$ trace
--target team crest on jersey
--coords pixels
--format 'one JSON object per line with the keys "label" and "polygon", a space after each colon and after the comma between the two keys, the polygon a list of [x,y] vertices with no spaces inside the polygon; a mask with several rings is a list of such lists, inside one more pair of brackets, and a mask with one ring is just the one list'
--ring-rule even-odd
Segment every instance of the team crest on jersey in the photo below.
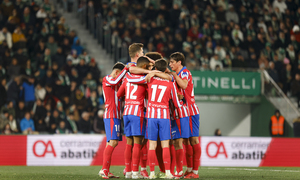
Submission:
{"label": "team crest on jersey", "polygon": [[188,78],[188,76],[189,76],[187,72],[182,72],[181,75],[182,80],[184,78]]}

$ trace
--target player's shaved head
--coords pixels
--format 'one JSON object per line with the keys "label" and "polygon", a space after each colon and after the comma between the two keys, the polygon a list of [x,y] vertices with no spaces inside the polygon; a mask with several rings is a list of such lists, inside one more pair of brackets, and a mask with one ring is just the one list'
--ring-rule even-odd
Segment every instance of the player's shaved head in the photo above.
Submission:
{"label": "player's shaved head", "polygon": [[144,56],[140,57],[139,57],[137,61],[137,67],[144,68],[145,64],[146,65],[145,69],[146,68],[148,67],[150,62],[148,58],[146,57],[142,57]]}
{"label": "player's shaved head", "polygon": [[159,59],[162,59],[163,57],[160,53],[156,52],[149,52],[145,54],[146,56],[155,61]]}
{"label": "player's shaved head", "polygon": [[117,69],[122,71],[124,69],[125,65],[123,63],[119,62],[118,62],[113,66],[112,70],[113,70]]}
{"label": "player's shaved head", "polygon": [[176,53],[172,53],[170,56],[170,60],[171,59],[177,62],[180,61],[181,61],[181,65],[184,66],[185,64],[185,55],[184,57],[183,53],[179,52],[174,52]]}
{"label": "player's shaved head", "polygon": [[132,58],[134,58],[139,51],[141,51],[141,48],[143,48],[143,44],[141,43],[134,43],[130,45],[128,50],[129,52],[129,56]]}
{"label": "player's shaved head", "polygon": [[165,72],[166,68],[167,70],[167,65],[168,65],[167,61],[163,59],[158,59],[160,60],[156,60],[154,66],[156,69],[157,70],[164,72]]}

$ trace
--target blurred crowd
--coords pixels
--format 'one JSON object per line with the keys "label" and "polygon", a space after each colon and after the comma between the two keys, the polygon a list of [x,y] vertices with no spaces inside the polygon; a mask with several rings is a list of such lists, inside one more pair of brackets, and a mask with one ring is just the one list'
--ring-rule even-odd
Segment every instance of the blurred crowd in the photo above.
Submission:
{"label": "blurred crowd", "polygon": [[[112,46],[130,45],[135,42],[140,42],[145,45],[144,52],[157,51],[165,57],[176,51],[181,51],[186,55],[186,67],[191,70],[204,70],[221,71],[225,69],[266,69],[274,80],[284,91],[298,97],[300,106],[300,32],[298,24],[300,23],[300,0],[63,0],[58,2],[62,3],[64,8],[70,10],[75,1],[80,11],[85,4],[88,8],[86,21],[100,14],[104,21],[103,26],[104,30],[112,29]],[[34,134],[39,133],[104,133],[103,120],[103,100],[101,81],[101,72],[94,58],[90,57],[84,46],[80,44],[80,40],[75,31],[71,30],[64,18],[57,13],[57,5],[54,0],[0,0],[0,132],[7,134],[14,133]],[[118,44],[114,44],[114,38],[118,38]]]}
{"label": "blurred crowd", "polygon": [[64,18],[57,13],[56,5],[54,1],[46,0],[1,0],[0,5],[0,113],[0,133],[8,134],[15,133],[31,134],[44,133],[48,133],[52,134],[57,133],[104,133],[103,118],[103,109],[104,100],[102,95],[101,78],[100,79],[101,72],[94,58],[90,57],[84,47],[80,44],[80,40],[75,31],[70,29]]}
{"label": "blurred crowd", "polygon": [[[142,42],[145,46],[145,52],[156,51],[167,57],[172,53],[176,51],[184,52],[186,59],[186,65],[189,70],[206,70],[221,71],[225,69],[266,69],[278,85],[287,93],[290,89],[291,82],[295,79],[295,74],[300,72],[300,56],[299,52],[300,48],[300,36],[298,23],[300,23],[300,0],[181,0],[121,0],[117,1],[97,0],[87,2],[89,8],[93,8],[93,12],[101,14],[104,20],[104,29],[112,29],[112,44],[114,45],[114,38],[118,38],[122,42],[116,46],[121,46],[121,43],[128,45],[134,42]],[[296,92],[292,92],[294,96]]]}

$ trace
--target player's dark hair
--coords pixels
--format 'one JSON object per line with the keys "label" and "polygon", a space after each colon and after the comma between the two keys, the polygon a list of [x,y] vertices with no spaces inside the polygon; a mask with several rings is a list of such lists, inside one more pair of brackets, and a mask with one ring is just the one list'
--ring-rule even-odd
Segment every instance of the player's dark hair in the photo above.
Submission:
{"label": "player's dark hair", "polygon": [[159,59],[158,61],[157,59],[154,65],[155,68],[160,71],[165,72],[166,69],[168,64],[166,60],[162,59]]}
{"label": "player's dark hair", "polygon": [[119,62],[118,62],[113,66],[112,70],[116,69],[123,70],[125,66],[123,63]]}
{"label": "player's dark hair", "polygon": [[155,61],[159,59],[162,59],[163,57],[160,53],[156,52],[149,52],[144,55]]}
{"label": "player's dark hair", "polygon": [[172,59],[177,62],[180,61],[181,61],[181,65],[183,65],[184,67],[185,63],[185,55],[184,57],[183,53],[179,52],[174,52],[176,53],[172,53],[170,56],[170,59]]}
{"label": "player's dark hair", "polygon": [[138,52],[142,49],[140,48],[143,48],[143,44],[141,43],[134,43],[130,45],[128,49],[129,55],[131,58],[134,58],[137,52]]}
{"label": "player's dark hair", "polygon": [[150,62],[148,58],[146,57],[139,57],[137,61],[137,67],[138,67],[142,68],[145,64],[148,65],[149,65]]}

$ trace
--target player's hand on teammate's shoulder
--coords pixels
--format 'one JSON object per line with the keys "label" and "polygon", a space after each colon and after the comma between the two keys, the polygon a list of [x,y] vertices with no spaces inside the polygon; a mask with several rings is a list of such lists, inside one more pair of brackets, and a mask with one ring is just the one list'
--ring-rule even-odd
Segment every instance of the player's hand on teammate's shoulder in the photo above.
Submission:
{"label": "player's hand on teammate's shoulder", "polygon": [[143,57],[146,57],[151,63],[155,64],[155,61],[147,56],[144,55]]}
{"label": "player's hand on teammate's shoulder", "polygon": [[151,78],[155,76],[155,72],[150,72],[152,73],[147,74],[145,78],[145,80],[146,82],[150,82]]}
{"label": "player's hand on teammate's shoulder", "polygon": [[177,94],[179,100],[182,100],[184,96],[181,94]]}
{"label": "player's hand on teammate's shoulder", "polygon": [[168,73],[174,76],[176,75],[178,75],[174,72],[169,71]]}
{"label": "player's hand on teammate's shoulder", "polygon": [[151,73],[163,73],[161,71],[157,70],[152,70]]}

